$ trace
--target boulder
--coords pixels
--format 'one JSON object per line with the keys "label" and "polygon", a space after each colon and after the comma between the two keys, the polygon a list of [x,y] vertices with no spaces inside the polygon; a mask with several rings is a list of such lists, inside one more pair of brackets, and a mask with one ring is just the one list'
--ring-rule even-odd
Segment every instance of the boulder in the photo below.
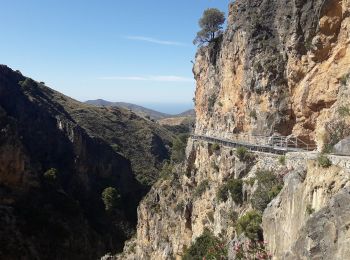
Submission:
{"label": "boulder", "polygon": [[335,154],[344,155],[350,155],[350,136],[346,138],[337,143],[334,147],[334,152]]}

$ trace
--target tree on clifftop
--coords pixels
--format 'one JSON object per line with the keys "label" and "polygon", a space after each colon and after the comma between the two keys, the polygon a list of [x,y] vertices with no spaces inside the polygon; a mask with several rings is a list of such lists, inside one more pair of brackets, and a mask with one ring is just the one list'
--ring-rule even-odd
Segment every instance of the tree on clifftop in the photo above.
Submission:
{"label": "tree on clifftop", "polygon": [[212,41],[221,33],[222,25],[224,24],[225,20],[225,14],[218,9],[216,8],[209,8],[204,11],[203,15],[199,21],[199,25],[201,29],[197,34],[196,38],[194,39],[193,44],[197,44],[200,46],[204,44]]}

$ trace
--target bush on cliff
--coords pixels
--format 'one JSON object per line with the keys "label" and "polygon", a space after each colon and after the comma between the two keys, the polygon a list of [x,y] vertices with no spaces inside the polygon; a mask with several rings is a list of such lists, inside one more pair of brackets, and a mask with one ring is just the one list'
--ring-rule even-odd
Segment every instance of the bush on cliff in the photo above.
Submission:
{"label": "bush on cliff", "polygon": [[262,240],[262,227],[261,229],[262,218],[261,214],[257,211],[253,210],[248,212],[244,215],[238,219],[236,228],[237,232],[239,235],[243,233],[246,237],[252,240]]}
{"label": "bush on cliff", "polygon": [[318,156],[317,160],[320,167],[321,166],[323,168],[327,168],[331,166],[332,164],[331,160],[325,155],[324,154],[320,154],[322,155]]}
{"label": "bush on cliff", "polygon": [[184,255],[182,259],[185,260],[192,260],[211,259],[227,259],[227,249],[225,243],[218,238],[213,235],[210,231],[206,230],[205,230],[201,236],[196,239],[195,243],[192,244],[191,247],[186,250]]}
{"label": "bush on cliff", "polygon": [[201,182],[196,188],[194,192],[194,197],[197,198],[201,197],[202,194],[206,191],[209,186],[209,181],[207,180],[205,180]]}
{"label": "bush on cliff", "polygon": [[283,181],[279,178],[273,172],[265,170],[261,170],[256,173],[256,178],[258,182],[258,186],[251,198],[251,203],[254,209],[259,210],[257,211],[263,212],[266,207],[270,201],[278,195],[281,190],[283,186]]}
{"label": "bush on cliff", "polygon": [[243,190],[242,192],[243,186],[243,181],[239,179],[231,179],[225,184],[221,186],[218,192],[217,197],[219,200],[220,201],[227,201],[229,194],[230,194],[233,201],[237,204],[241,204],[243,201]]}
{"label": "bush on cliff", "polygon": [[121,197],[119,193],[116,188],[110,187],[108,187],[104,189],[102,193],[102,199],[104,203],[106,211],[110,211],[117,208],[120,204],[121,200]]}
{"label": "bush on cliff", "polygon": [[188,135],[186,134],[180,134],[174,139],[172,149],[171,160],[175,162],[175,163],[179,163],[183,161],[185,158],[185,151],[187,143]]}
{"label": "bush on cliff", "polygon": [[236,154],[240,161],[242,161],[246,160],[248,156],[248,152],[247,148],[243,147],[238,147],[236,150]]}

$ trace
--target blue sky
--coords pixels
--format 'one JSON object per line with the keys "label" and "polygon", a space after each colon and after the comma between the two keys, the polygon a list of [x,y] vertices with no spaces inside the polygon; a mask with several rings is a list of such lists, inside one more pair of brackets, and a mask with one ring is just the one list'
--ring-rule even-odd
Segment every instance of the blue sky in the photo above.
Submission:
{"label": "blue sky", "polygon": [[24,74],[40,81],[44,81],[49,86],[67,95],[82,101],[100,98],[112,101],[122,101],[140,104],[150,104],[159,103],[172,104],[176,103],[191,104],[195,85],[193,79],[191,62],[194,58],[196,47],[191,44],[198,29],[198,20],[207,7],[216,7],[227,13],[228,0],[182,0],[178,1],[158,0],[147,1],[143,0],[126,1],[108,0],[2,0],[0,12],[2,19],[0,26],[1,35],[0,48],[1,63],[20,70]]}

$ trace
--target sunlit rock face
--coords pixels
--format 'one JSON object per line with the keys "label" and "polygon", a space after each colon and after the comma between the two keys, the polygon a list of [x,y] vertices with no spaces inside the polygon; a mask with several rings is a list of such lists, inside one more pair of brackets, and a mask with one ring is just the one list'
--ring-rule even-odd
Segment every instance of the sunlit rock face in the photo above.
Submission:
{"label": "sunlit rock face", "polygon": [[268,243],[268,247],[273,254],[275,259],[346,259],[350,252],[348,240],[350,236],[350,232],[347,227],[350,223],[350,219],[349,214],[350,210],[348,202],[350,201],[350,165],[347,159],[343,159],[343,167],[335,166],[326,169],[318,166],[315,161],[309,161],[303,172],[295,172],[287,177],[284,188],[277,198],[272,202],[264,212],[263,221],[264,237]]}
{"label": "sunlit rock face", "polygon": [[322,0],[302,1],[285,1],[281,0],[269,1],[254,0],[256,1],[237,1],[229,6],[229,12],[227,29],[223,35],[213,43],[199,49],[197,53],[193,70],[197,84],[195,99],[196,105],[196,133],[230,137],[231,133],[245,132],[256,134],[270,134],[276,131],[284,135],[294,134],[311,143],[316,142],[322,147],[325,136],[318,133],[330,118],[336,116],[331,111],[336,107],[342,85],[342,77],[350,72],[348,65],[350,60],[349,43],[349,1]]}

